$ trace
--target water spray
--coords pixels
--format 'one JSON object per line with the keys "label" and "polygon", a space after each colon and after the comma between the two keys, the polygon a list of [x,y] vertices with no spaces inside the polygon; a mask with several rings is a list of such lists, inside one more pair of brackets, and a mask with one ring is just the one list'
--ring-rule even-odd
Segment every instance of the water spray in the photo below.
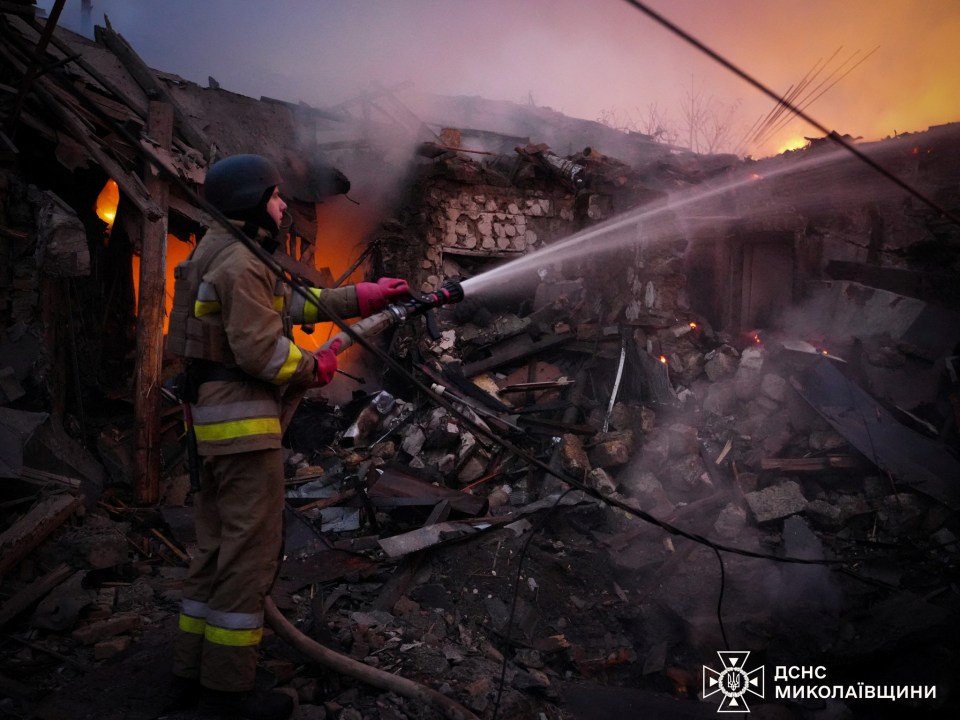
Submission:
{"label": "water spray", "polygon": [[[837,149],[777,168],[765,169],[761,175],[755,170],[709,187],[697,186],[685,191],[670,194],[660,202],[625,212],[591,227],[574,233],[563,239],[470,278],[462,282],[463,290],[473,296],[502,285],[510,278],[539,268],[598,251],[613,250],[638,243],[658,240],[677,234],[677,225],[670,221],[673,214],[681,210],[694,208],[706,201],[769,179],[818,169],[848,158],[843,150]],[[622,231],[642,226],[643,232],[642,239],[639,232],[627,233]],[[746,207],[741,214],[750,211]]]}

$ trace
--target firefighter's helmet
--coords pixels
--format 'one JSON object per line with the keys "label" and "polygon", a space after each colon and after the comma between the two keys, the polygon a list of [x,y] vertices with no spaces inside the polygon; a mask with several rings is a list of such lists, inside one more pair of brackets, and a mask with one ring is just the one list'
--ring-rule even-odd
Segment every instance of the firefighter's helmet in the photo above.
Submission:
{"label": "firefighter's helmet", "polygon": [[204,185],[204,197],[215,207],[229,217],[235,217],[261,208],[268,198],[267,193],[282,182],[282,177],[274,164],[264,156],[253,154],[241,154],[228,157],[215,163],[208,169]]}

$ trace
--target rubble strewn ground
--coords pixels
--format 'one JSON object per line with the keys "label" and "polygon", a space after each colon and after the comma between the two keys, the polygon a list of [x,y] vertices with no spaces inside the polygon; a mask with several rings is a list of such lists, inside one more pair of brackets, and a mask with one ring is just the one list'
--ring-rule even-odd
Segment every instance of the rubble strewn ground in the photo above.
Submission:
{"label": "rubble strewn ground", "polygon": [[[913,704],[777,702],[778,709],[752,708],[775,717],[834,717],[840,706],[857,717],[944,716],[956,704],[956,515],[944,502],[879,471],[804,399],[802,381],[811,365],[843,362],[787,348],[795,345],[772,337],[742,346],[703,327],[690,333],[679,366],[703,368],[686,387],[671,373],[673,401],[652,409],[634,394],[643,383],[628,384],[610,412],[589,389],[578,394],[583,417],[539,435],[520,428],[524,410],[568,396],[585,376],[578,353],[558,350],[544,358],[551,375],[521,400],[511,391],[509,412],[496,413],[455,387],[448,390],[479,423],[501,423],[507,436],[593,485],[599,495],[568,494],[555,506],[562,486],[507,460],[489,441],[469,435],[448,412],[410,400],[370,396],[340,410],[314,445],[290,451],[287,557],[273,595],[282,610],[315,639],[357,660],[426,684],[451,697],[480,717],[529,718],[610,717],[626,709],[653,708],[664,717],[699,717],[702,674],[724,647],[749,649],[765,666],[825,666],[832,681],[936,685],[937,699]],[[178,589],[190,547],[189,508],[132,509],[118,487],[84,512],[64,522],[7,578],[4,610],[50,568],[61,568],[61,580],[40,604],[3,617],[8,634],[3,647],[4,712],[12,717],[87,717],[155,717],[166,674],[168,645],[176,621]],[[297,694],[302,718],[432,718],[437,711],[323,671],[274,638],[264,643],[264,677]],[[603,503],[598,495],[651,514],[686,533],[765,557],[722,551],[722,570],[714,549]],[[602,359],[589,369],[595,385],[605,383],[616,361]],[[488,389],[510,385],[510,373],[492,372]],[[183,476],[171,479],[168,498],[184,495]],[[597,689],[612,686],[635,691],[621,698]],[[777,556],[820,561],[828,564],[781,563]],[[417,532],[437,523],[444,529],[425,538]],[[40,490],[53,494],[62,488],[42,480]],[[603,696],[610,710],[588,701],[592,696]]]}
{"label": "rubble strewn ground", "polygon": [[[411,375],[370,367],[336,404],[324,389],[305,398],[287,435],[286,556],[271,597],[283,614],[314,640],[363,664],[421,682],[485,719],[716,718],[721,697],[709,689],[726,651],[750,651],[749,666],[765,668],[766,691],[745,695],[753,717],[785,719],[956,717],[960,596],[957,585],[960,373],[956,280],[960,233],[948,218],[912,204],[855,164],[836,163],[821,144],[760,163],[676,151],[634,134],[620,136],[630,166],[593,146],[568,155],[510,136],[474,132],[491,150],[459,149],[459,131],[444,127],[437,142],[420,143],[403,196],[360,255],[374,275],[402,276],[426,293],[454,275],[475,283],[463,303],[375,338]],[[115,169],[135,198],[139,168],[101,168],[97,158],[135,154],[95,107],[105,106],[135,124],[132,108],[144,92],[109,53],[108,85],[73,69],[36,78],[61,118],[31,97],[21,171],[0,173],[0,448],[0,716],[18,718],[154,718],[161,715],[181,586],[193,545],[191,495],[176,403],[165,395],[160,414],[161,500],[143,508],[136,502],[134,305],[130,268],[148,198],[110,236],[91,208],[105,180]],[[439,718],[439,710],[327,670],[268,632],[260,679],[297,696],[297,717],[361,720]],[[904,134],[871,148],[896,170],[956,209],[958,126],[942,126],[916,137]],[[287,122],[299,108],[153,78],[184,101],[223,148],[247,148],[252,108]],[[180,176],[200,182],[209,139],[181,118],[173,153]],[[207,221],[181,192],[169,231],[188,236]],[[26,59],[37,34],[19,22],[0,26]],[[316,236],[316,203],[302,201],[295,221],[310,244]],[[579,233],[592,241],[561,257],[539,254]],[[785,697],[776,693],[778,668],[803,671]],[[922,689],[890,700],[862,694],[864,687]],[[102,132],[71,134],[60,125],[76,115]],[[380,168],[373,136],[353,149]],[[842,697],[796,692],[825,684],[843,689]],[[102,45],[73,39],[80,53]],[[632,214],[619,230],[603,223]],[[300,151],[263,147],[288,159]]]}

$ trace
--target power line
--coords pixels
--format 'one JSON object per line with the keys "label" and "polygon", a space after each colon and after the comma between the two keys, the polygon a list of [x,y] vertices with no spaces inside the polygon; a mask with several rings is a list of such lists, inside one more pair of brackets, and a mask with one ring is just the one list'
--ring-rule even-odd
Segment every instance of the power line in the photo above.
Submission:
{"label": "power line", "polygon": [[782,103],[787,109],[813,126],[831,140],[845,149],[877,172],[920,201],[955,224],[960,226],[960,217],[949,211],[919,191],[871,158],[837,133],[830,130],[791,102],[779,95],[748,73],[669,20],[638,0],[624,0],[629,4],[655,21],[729,70],[778,103]]}

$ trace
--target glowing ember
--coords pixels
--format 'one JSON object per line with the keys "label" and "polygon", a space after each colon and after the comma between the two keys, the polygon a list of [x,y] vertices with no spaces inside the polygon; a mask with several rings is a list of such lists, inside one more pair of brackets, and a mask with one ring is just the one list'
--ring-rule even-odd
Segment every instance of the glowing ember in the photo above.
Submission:
{"label": "glowing ember", "polygon": [[689,325],[692,331],[693,330],[697,329],[698,326],[696,322],[690,322]]}
{"label": "glowing ember", "polygon": [[668,360],[667,360],[666,356],[662,355],[660,356],[659,357],[659,361],[663,364],[667,364]]}

